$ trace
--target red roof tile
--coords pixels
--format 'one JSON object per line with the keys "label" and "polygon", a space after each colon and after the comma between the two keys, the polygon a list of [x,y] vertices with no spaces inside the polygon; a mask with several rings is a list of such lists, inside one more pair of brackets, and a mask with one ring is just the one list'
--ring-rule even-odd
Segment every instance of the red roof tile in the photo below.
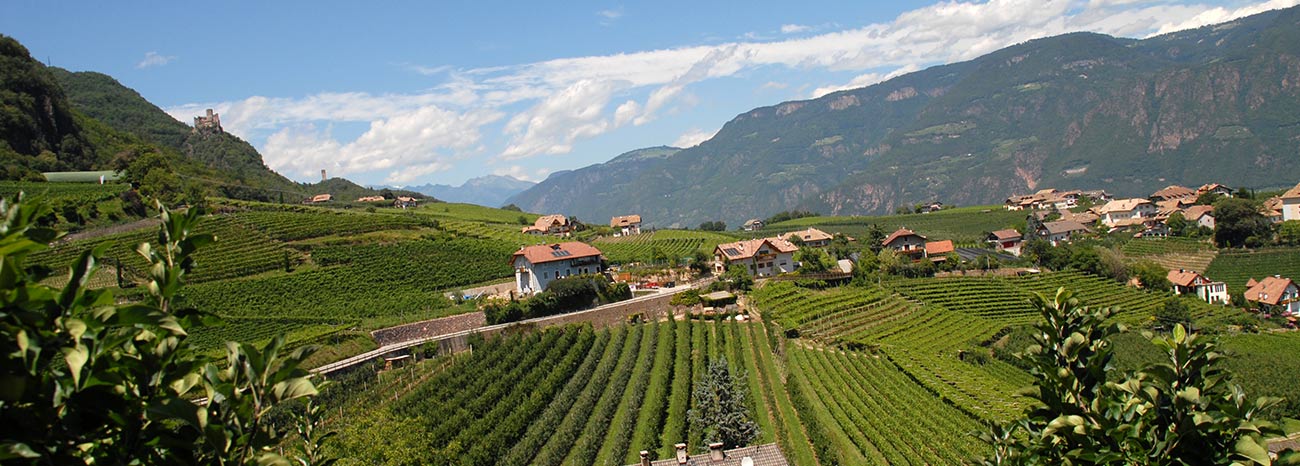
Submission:
{"label": "red roof tile", "polygon": [[900,228],[891,234],[882,241],[882,245],[887,246],[897,239],[908,236],[916,236],[925,241],[926,237],[918,234],[906,228]]}
{"label": "red roof tile", "polygon": [[534,264],[596,256],[600,256],[601,252],[597,248],[581,242],[567,242],[555,244],[527,246],[514,253],[511,259],[513,265],[519,257],[524,257],[530,264]]}
{"label": "red roof tile", "polygon": [[951,240],[942,240],[944,241],[929,242],[925,243],[925,247],[927,256],[942,256],[955,251],[954,245]]}
{"label": "red roof tile", "polygon": [[1283,304],[1282,299],[1289,287],[1294,287],[1295,283],[1290,278],[1282,278],[1273,276],[1269,276],[1260,281],[1254,286],[1247,290],[1244,295],[1248,301],[1260,302],[1271,305],[1276,305]]}

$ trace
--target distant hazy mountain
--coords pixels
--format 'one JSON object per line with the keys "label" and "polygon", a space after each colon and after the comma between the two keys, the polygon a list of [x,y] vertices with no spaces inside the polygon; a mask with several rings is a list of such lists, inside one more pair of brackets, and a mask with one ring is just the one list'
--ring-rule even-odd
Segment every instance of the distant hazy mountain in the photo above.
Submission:
{"label": "distant hazy mountain", "polygon": [[897,206],[934,200],[961,205],[999,203],[1008,195],[1043,187],[1104,189],[1120,195],[1145,195],[1168,184],[1198,185],[1209,182],[1258,187],[1293,185],[1300,176],[1300,6],[1248,17],[1236,21],[1139,40],[1080,32],[1030,41],[964,62],[932,67],[871,86],[749,110],[728,121],[714,137],[697,146],[647,159],[626,160],[626,156],[571,172],[558,173],[510,200],[529,212],[570,214],[594,221],[634,212],[655,226],[694,226],[711,219],[733,224],[795,208],[842,215],[891,212]]}
{"label": "distant hazy mountain", "polygon": [[498,207],[504,205],[509,197],[530,188],[537,183],[521,180],[508,176],[489,175],[471,179],[458,186],[438,184],[428,184],[420,186],[409,186],[404,189],[425,194],[447,202],[476,204],[491,207]]}

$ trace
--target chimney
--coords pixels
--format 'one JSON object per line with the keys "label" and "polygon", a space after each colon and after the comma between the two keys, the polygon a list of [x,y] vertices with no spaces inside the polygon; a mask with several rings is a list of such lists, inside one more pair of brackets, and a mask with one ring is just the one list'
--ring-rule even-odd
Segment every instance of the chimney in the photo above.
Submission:
{"label": "chimney", "polygon": [[720,442],[717,442],[708,444],[709,450],[709,456],[711,461],[720,461],[725,459],[725,454],[723,450],[724,444]]}
{"label": "chimney", "polygon": [[648,451],[642,450],[640,453],[640,466],[651,466],[651,462],[650,455]]}
{"label": "chimney", "polygon": [[327,170],[323,169],[321,171],[321,181],[323,182],[327,180],[326,175],[326,171]]}
{"label": "chimney", "polygon": [[675,443],[677,464],[686,464],[689,458],[687,451],[687,444],[683,443]]}

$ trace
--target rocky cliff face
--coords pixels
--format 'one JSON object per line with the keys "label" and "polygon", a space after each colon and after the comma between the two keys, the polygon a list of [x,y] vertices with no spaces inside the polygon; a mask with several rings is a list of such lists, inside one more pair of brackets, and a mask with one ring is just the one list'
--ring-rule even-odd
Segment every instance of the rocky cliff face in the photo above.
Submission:
{"label": "rocky cliff face", "polygon": [[[1300,33],[1300,7],[1258,15],[1229,23],[1137,41],[1087,33],[1070,34],[1016,45],[967,62],[934,67],[865,88],[839,92],[809,101],[788,102],[739,114],[704,144],[639,164],[630,170],[618,169],[613,161],[549,179],[515,198],[529,210],[599,218],[633,209],[655,225],[695,226],[700,221],[721,219],[730,224],[796,207],[834,214],[885,213],[900,205],[936,200],[951,204],[997,203],[1010,194],[1046,187],[1103,189],[1123,195],[1143,195],[1171,183],[1197,185],[1211,181],[1244,186],[1279,186],[1300,180]],[[573,194],[563,189],[576,181],[592,184]]]}

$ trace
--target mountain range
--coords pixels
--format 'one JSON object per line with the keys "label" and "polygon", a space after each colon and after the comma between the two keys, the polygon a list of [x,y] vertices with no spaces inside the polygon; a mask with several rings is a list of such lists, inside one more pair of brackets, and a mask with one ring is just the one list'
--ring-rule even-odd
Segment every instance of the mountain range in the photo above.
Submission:
{"label": "mountain range", "polygon": [[1256,15],[1227,23],[1137,40],[1078,32],[1025,42],[964,62],[936,66],[863,88],[749,110],[728,121],[713,138],[689,149],[653,148],[629,152],[602,164],[554,174],[537,185],[506,200],[530,212],[575,214],[591,221],[634,212],[656,226],[692,226],[707,220],[722,220],[731,225],[790,209],[807,209],[834,215],[885,213],[903,205],[932,201],[963,205],[999,203],[1009,195],[1046,187],[1104,189],[1119,195],[1145,195],[1165,185],[1217,182],[1238,186],[1270,187],[1294,184],[1300,174],[1300,6]]}
{"label": "mountain range", "polygon": [[458,186],[439,184],[428,184],[417,186],[407,186],[402,189],[421,193],[447,202],[468,203],[492,207],[503,206],[508,198],[537,184],[531,181],[520,180],[510,176],[494,175],[487,175],[470,179]]}

